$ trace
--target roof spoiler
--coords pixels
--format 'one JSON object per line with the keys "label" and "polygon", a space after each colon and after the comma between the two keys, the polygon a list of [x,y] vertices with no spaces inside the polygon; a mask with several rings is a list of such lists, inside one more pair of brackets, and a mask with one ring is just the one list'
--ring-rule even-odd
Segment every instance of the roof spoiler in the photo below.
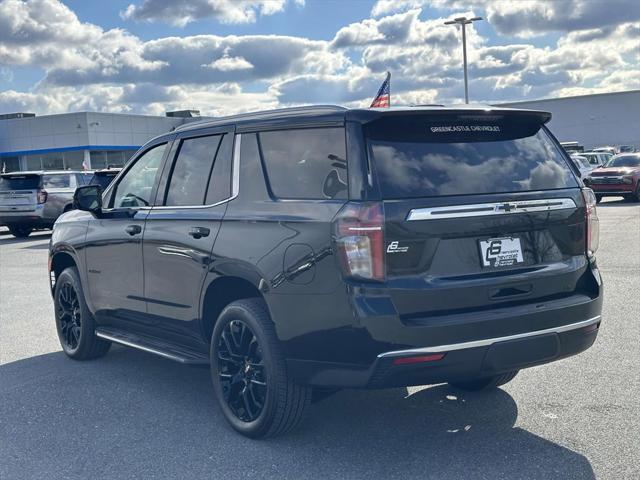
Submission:
{"label": "roof spoiler", "polygon": [[521,119],[528,119],[533,122],[540,124],[545,124],[549,122],[552,116],[550,112],[523,109],[501,108],[423,108],[417,107],[417,108],[381,110],[383,109],[370,110],[366,109],[355,110],[348,110],[346,113],[347,120],[358,121],[363,123],[367,123],[388,116],[423,116],[434,117],[438,116],[457,117],[461,119],[476,120],[499,119],[506,117],[511,117]]}

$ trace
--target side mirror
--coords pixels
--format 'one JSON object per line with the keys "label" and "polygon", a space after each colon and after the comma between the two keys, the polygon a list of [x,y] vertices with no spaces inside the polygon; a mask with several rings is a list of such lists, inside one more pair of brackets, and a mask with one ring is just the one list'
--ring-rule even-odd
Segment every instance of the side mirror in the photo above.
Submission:
{"label": "side mirror", "polygon": [[91,185],[87,186],[81,186],[76,189],[73,198],[73,208],[76,209],[90,212],[96,215],[100,214],[102,210],[102,188],[98,185]]}

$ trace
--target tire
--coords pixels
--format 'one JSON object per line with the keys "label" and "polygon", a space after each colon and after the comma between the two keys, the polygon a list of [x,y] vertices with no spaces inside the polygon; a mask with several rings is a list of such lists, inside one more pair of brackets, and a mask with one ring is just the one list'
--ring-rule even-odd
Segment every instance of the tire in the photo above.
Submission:
{"label": "tire", "polygon": [[453,387],[461,390],[470,391],[477,391],[494,389],[509,382],[518,374],[519,370],[516,370],[493,376],[479,378],[474,380],[450,382],[448,383]]}
{"label": "tire", "polygon": [[210,350],[211,372],[215,395],[227,420],[236,431],[250,438],[265,438],[282,434],[296,427],[302,419],[311,401],[312,391],[310,387],[297,384],[288,376],[283,352],[265,303],[262,299],[253,298],[236,301],[230,304],[220,314],[213,331]]}
{"label": "tire", "polygon": [[595,195],[596,201],[597,205],[598,204],[602,201],[603,197],[602,195]]}
{"label": "tire", "polygon": [[630,196],[630,201],[636,202],[640,202],[640,180],[639,180],[634,194]]}
{"label": "tire", "polygon": [[10,232],[14,237],[19,238],[25,238],[29,236],[33,230],[33,228],[28,226],[14,225],[12,226],[8,226],[8,228]]}
{"label": "tire", "polygon": [[78,272],[75,267],[69,267],[62,272],[56,281],[54,296],[54,302],[56,325],[59,340],[65,354],[75,360],[87,360],[101,357],[107,353],[111,345],[108,341],[98,338],[95,334],[95,321],[86,303]]}

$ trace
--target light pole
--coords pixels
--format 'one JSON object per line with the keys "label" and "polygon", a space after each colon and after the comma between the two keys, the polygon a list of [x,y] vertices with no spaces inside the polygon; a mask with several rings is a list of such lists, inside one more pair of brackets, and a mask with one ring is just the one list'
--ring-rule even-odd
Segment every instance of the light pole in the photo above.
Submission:
{"label": "light pole", "polygon": [[453,20],[445,22],[445,25],[461,25],[462,31],[463,55],[464,80],[465,92],[465,103],[469,104],[468,87],[467,61],[466,44],[466,25],[471,23],[475,21],[482,20],[482,17],[475,17],[468,19],[465,17],[460,17]]}

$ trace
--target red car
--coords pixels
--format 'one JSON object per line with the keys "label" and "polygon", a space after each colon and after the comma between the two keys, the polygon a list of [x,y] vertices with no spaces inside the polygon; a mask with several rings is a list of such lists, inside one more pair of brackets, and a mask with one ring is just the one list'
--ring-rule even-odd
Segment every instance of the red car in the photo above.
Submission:
{"label": "red car", "polygon": [[626,153],[614,156],[605,166],[594,170],[584,179],[584,183],[590,187],[595,193],[598,202],[605,196],[623,196],[626,200],[640,202],[640,153]]}

